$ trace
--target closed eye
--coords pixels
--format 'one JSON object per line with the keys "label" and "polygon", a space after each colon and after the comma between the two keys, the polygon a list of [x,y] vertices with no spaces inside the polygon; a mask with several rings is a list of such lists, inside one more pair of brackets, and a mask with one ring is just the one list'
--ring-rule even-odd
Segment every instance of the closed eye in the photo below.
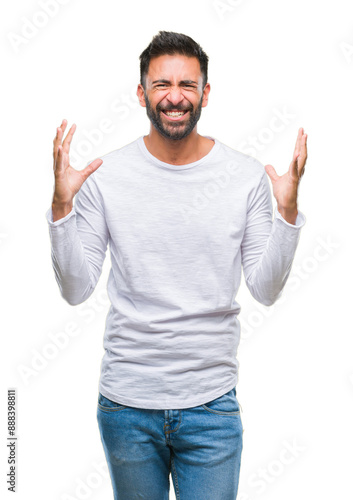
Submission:
{"label": "closed eye", "polygon": [[[159,84],[154,86],[156,87],[154,88],[159,88],[163,87],[163,88],[167,86],[167,84]],[[197,87],[194,85],[189,84],[184,84],[186,85],[182,85],[184,86],[182,87],[195,88]]]}

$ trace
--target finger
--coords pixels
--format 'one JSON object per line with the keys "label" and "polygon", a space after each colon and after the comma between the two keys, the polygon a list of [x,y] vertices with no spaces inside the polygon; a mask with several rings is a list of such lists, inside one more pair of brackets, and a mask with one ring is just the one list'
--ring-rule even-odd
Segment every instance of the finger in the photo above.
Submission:
{"label": "finger", "polygon": [[303,127],[299,128],[298,134],[294,151],[293,155],[293,159],[294,161],[296,157],[300,152],[300,144],[303,133]]}
{"label": "finger", "polygon": [[61,124],[57,129],[57,134],[56,139],[57,137],[59,141],[60,139],[60,144],[66,128],[67,124],[67,120],[65,119],[63,119]]}
{"label": "finger", "polygon": [[298,152],[298,147],[300,139],[300,133],[301,129],[299,129],[297,137],[292,159],[294,160],[296,157],[299,151]]}
{"label": "finger", "polygon": [[56,134],[53,140],[53,152],[54,158],[55,160],[55,156],[57,152],[58,138],[59,131],[59,127],[57,127],[56,132]]}
{"label": "finger", "polygon": [[57,149],[57,152],[56,159],[54,163],[54,173],[58,173],[63,170],[63,160],[62,153],[63,155],[62,145],[59,145]]}
{"label": "finger", "polygon": [[58,145],[62,143],[62,138],[67,124],[67,120],[63,118],[62,123],[56,130],[56,135],[53,141],[54,145],[53,150],[54,162],[56,159],[57,155],[57,151]]}
{"label": "finger", "polygon": [[298,162],[299,152],[296,156],[295,154],[294,157],[289,167],[289,176],[295,179],[299,179],[299,173]]}
{"label": "finger", "polygon": [[73,124],[70,129],[66,137],[63,142],[63,149],[68,155],[69,151],[71,142],[77,125]]}
{"label": "finger", "polygon": [[68,123],[66,119],[63,119],[61,124],[60,127],[62,131],[63,135],[64,134],[67,124]]}
{"label": "finger", "polygon": [[56,145],[56,149],[59,144],[61,144],[61,140],[62,138],[63,132],[61,128],[62,127],[57,127],[56,132],[56,134],[53,141],[54,145],[54,148]]}
{"label": "finger", "polygon": [[265,166],[266,173],[269,175],[270,179],[274,182],[278,180],[279,178],[279,177],[274,168],[272,165],[269,164]]}
{"label": "finger", "polygon": [[100,167],[103,162],[104,161],[98,158],[93,161],[81,171],[85,180],[96,170]]}
{"label": "finger", "polygon": [[307,134],[304,134],[301,141],[300,148],[300,154],[298,158],[298,170],[299,176],[303,175],[303,169],[304,169],[307,158],[307,143],[306,145],[307,138]]}

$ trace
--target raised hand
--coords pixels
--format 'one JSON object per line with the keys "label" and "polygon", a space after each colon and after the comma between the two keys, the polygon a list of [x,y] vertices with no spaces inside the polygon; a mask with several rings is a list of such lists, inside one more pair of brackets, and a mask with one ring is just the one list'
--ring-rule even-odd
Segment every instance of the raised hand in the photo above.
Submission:
{"label": "raised hand", "polygon": [[70,146],[76,127],[75,123],[72,125],[63,142],[62,140],[67,124],[67,120],[63,119],[61,126],[57,128],[57,132],[53,142],[54,146],[53,151],[53,166],[55,181],[52,205],[53,221],[60,219],[69,213],[72,209],[74,197],[77,193],[86,179],[104,162],[100,159],[96,159],[80,171],[75,170],[69,163],[69,154]]}
{"label": "raised hand", "polygon": [[298,134],[292,161],[290,164],[288,172],[281,176],[278,176],[273,166],[271,165],[265,165],[265,169],[272,182],[273,190],[273,194],[276,199],[278,210],[281,214],[289,223],[294,224],[298,213],[297,202],[299,183],[305,171],[305,165],[307,158],[307,147],[306,143],[307,139],[307,134],[304,134],[304,129],[300,127]]}

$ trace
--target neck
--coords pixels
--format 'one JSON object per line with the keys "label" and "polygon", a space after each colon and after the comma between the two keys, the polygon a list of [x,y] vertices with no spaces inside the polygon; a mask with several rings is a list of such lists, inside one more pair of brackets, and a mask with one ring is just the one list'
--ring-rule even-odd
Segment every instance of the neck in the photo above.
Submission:
{"label": "neck", "polygon": [[191,163],[200,159],[208,153],[214,144],[211,140],[204,137],[198,134],[196,126],[192,132],[186,137],[180,140],[174,140],[166,138],[159,133],[151,123],[150,134],[144,137],[145,144],[150,153],[158,159],[166,163],[177,165],[181,165]]}

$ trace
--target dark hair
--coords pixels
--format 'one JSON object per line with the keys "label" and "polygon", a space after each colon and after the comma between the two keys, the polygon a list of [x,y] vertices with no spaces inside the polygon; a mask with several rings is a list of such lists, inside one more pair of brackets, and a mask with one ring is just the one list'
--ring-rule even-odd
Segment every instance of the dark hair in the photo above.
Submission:
{"label": "dark hair", "polygon": [[198,44],[189,36],[179,33],[164,31],[159,31],[159,33],[153,37],[152,41],[139,57],[140,61],[140,82],[145,89],[145,78],[148,72],[150,60],[161,55],[171,55],[178,54],[190,57],[195,57],[199,60],[201,72],[203,77],[203,87],[206,85],[208,77],[208,57],[199,44]]}

